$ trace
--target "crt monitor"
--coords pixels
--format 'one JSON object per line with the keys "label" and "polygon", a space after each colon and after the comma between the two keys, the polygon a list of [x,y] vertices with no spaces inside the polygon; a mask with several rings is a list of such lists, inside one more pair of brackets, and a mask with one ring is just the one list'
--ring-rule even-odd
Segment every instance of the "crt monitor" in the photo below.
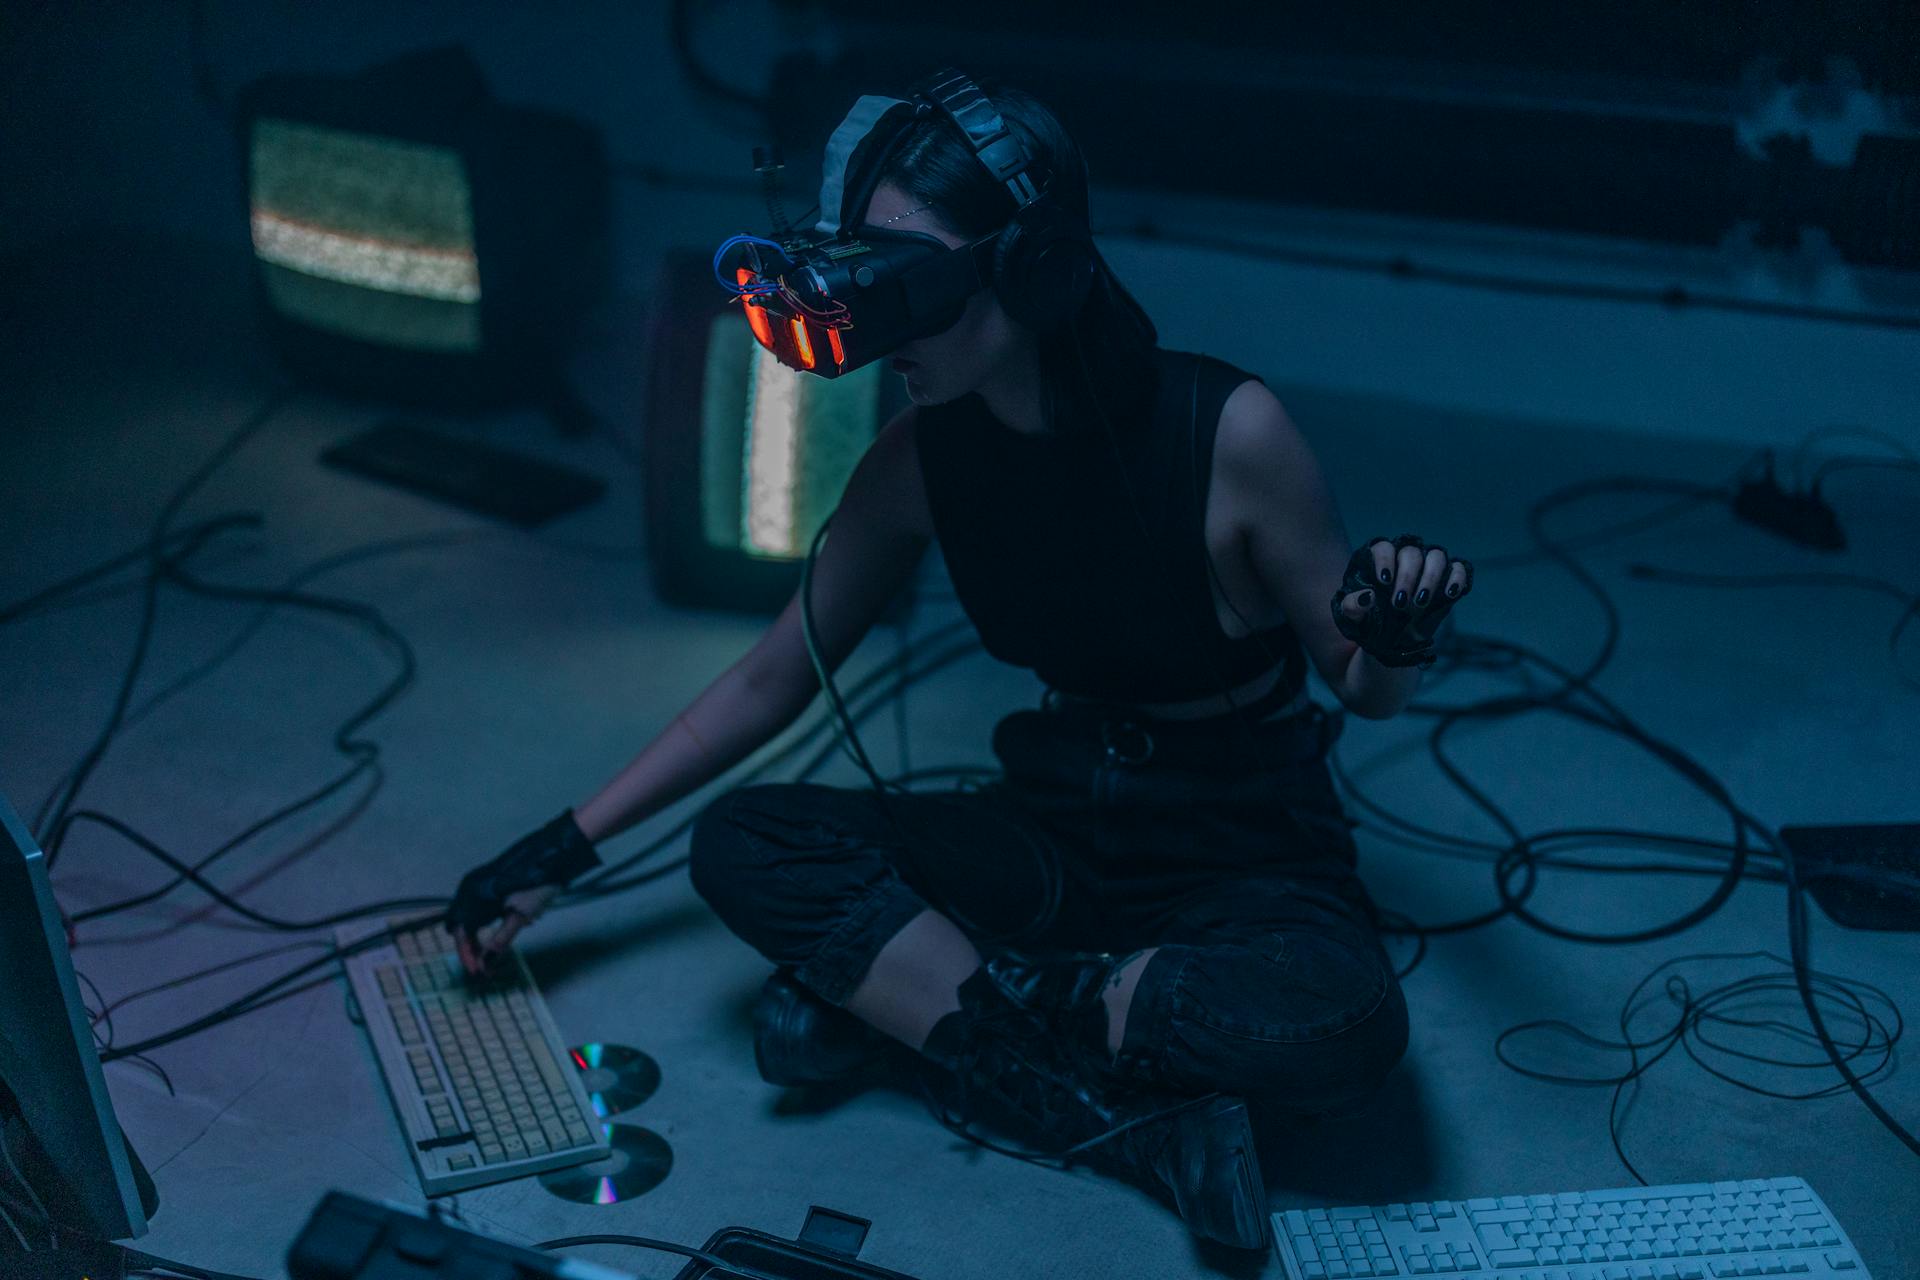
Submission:
{"label": "crt monitor", "polygon": [[800,565],[821,523],[830,515],[856,465],[887,417],[907,402],[904,392],[877,362],[833,380],[791,370],[754,341],[738,302],[716,284],[710,250],[675,250],[663,261],[649,344],[650,364],[643,445],[648,547],[661,597],[679,605],[771,613],[781,610],[800,583]]}
{"label": "crt monitor", "polygon": [[[50,1235],[35,1203],[64,1231],[106,1241],[143,1235],[158,1204],[152,1183],[118,1123],[106,1087],[87,1011],[81,1000],[60,915],[49,884],[44,855],[5,797],[0,795],[0,975],[0,1130],[10,1162],[0,1160],[0,1191],[12,1217],[28,1240]],[[16,1244],[10,1233],[0,1232],[6,1246]]]}
{"label": "crt monitor", "polygon": [[604,288],[609,247],[607,168],[602,137],[592,126],[550,112],[496,101],[471,56],[456,45],[406,54],[351,76],[279,74],[251,82],[237,96],[236,126],[258,297],[273,345],[292,370],[319,386],[391,401],[457,409],[522,402],[553,403],[577,322]]}

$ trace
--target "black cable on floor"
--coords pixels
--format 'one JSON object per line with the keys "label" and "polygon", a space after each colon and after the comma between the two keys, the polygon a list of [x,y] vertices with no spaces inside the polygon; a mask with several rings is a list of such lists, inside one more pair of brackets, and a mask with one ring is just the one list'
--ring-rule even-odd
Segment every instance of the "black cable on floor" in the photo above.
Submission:
{"label": "black cable on floor", "polygon": [[[1766,853],[1779,861],[1780,871],[1767,876],[1786,885],[1793,976],[1810,1023],[1828,1061],[1879,1122],[1918,1155],[1920,1144],[1886,1111],[1848,1064],[1851,1055],[1844,1055],[1825,1029],[1807,962],[1803,892],[1792,854],[1772,830],[1739,808],[1722,784],[1683,751],[1652,737],[1595,689],[1592,681],[1610,660],[1620,633],[1619,613],[1604,589],[1558,544],[1546,536],[1542,523],[1547,508],[1574,498],[1622,489],[1668,491],[1681,487],[1700,497],[1719,491],[1633,477],[1615,477],[1569,486],[1537,502],[1528,515],[1532,537],[1596,597],[1606,621],[1606,633],[1597,658],[1578,675],[1525,647],[1476,636],[1455,637],[1448,646],[1454,655],[1473,659],[1501,653],[1516,670],[1531,662],[1555,674],[1561,682],[1552,694],[1489,698],[1473,704],[1443,706],[1414,702],[1407,710],[1439,718],[1429,738],[1429,750],[1444,774],[1510,834],[1510,844],[1496,849],[1495,888],[1500,904],[1476,917],[1438,926],[1409,923],[1398,930],[1419,935],[1477,927],[1508,915],[1540,931],[1564,940],[1601,944],[1641,942],[1675,935],[1706,919],[1721,907],[1748,871],[1749,831],[1761,835]],[[1577,929],[1546,920],[1525,907],[1543,861],[1534,848],[1543,836],[1526,836],[1448,760],[1442,748],[1445,732],[1461,719],[1502,716],[1533,709],[1551,709],[1620,734],[1659,757],[1727,810],[1734,824],[1734,842],[1715,888],[1701,904],[1671,920],[1639,930],[1605,933]],[[1635,1070],[1615,1082],[1617,1091],[1644,1071],[1637,1057],[1640,1047],[1627,1042]],[[1639,1178],[1618,1143],[1613,1110],[1609,1127],[1622,1162]],[[1568,702],[1576,692],[1600,706],[1599,713]],[[1444,833],[1422,832],[1426,837],[1451,843]],[[1517,889],[1511,881],[1522,872],[1526,879]],[[1386,812],[1362,797],[1366,807]]]}
{"label": "black cable on floor", "polygon": [[[98,763],[119,724],[149,647],[160,578],[150,573],[143,598],[142,619],[131,658],[108,721],[74,773],[71,784],[57,791],[36,815],[34,826],[51,868],[58,852],[58,840],[49,838],[48,831],[57,831],[66,812],[76,800],[89,774]],[[168,562],[163,550],[169,540],[171,521],[190,496],[232,455],[278,414],[294,393],[292,386],[283,384],[271,392],[242,423],[170,496],[157,516],[148,539],[148,554],[155,566]],[[175,553],[176,558],[186,556],[205,538],[190,539],[188,552]]]}
{"label": "black cable on floor", "polygon": [[[1561,1019],[1541,1019],[1509,1027],[1495,1040],[1495,1056],[1513,1071],[1548,1083],[1612,1088],[1608,1111],[1608,1131],[1614,1150],[1628,1172],[1644,1186],[1649,1181],[1626,1155],[1619,1132],[1619,1106],[1623,1091],[1678,1047],[1717,1078],[1748,1092],[1786,1100],[1812,1100],[1848,1090],[1845,1082],[1793,1094],[1768,1088],[1712,1064],[1707,1057],[1716,1054],[1778,1068],[1804,1069],[1837,1065],[1824,1054],[1816,1060],[1759,1054],[1714,1041],[1707,1028],[1721,1026],[1770,1031],[1785,1038],[1820,1044],[1819,1038],[1771,1018],[1740,1018],[1745,1001],[1763,1007],[1782,991],[1799,992],[1797,964],[1765,950],[1734,953],[1696,953],[1674,957],[1655,967],[1633,987],[1620,1009],[1618,1041],[1594,1036]],[[1874,1058],[1865,1080],[1889,1073],[1904,1026],[1897,1006],[1886,992],[1868,983],[1807,970],[1810,991],[1849,1010],[1859,1021],[1859,1039],[1848,1043],[1845,1063],[1870,1055]],[[1629,1055],[1629,1069],[1616,1073],[1586,1076],[1533,1068],[1511,1056],[1508,1041],[1548,1031],[1590,1048]],[[1678,966],[1716,961],[1745,961],[1764,958],[1786,967],[1782,973],[1751,975],[1713,986],[1697,994],[1684,975],[1670,972]],[[1662,996],[1677,1010],[1673,1023],[1655,1036],[1636,1038],[1632,1023]],[[1642,998],[1648,985],[1667,973],[1661,992]],[[1870,999],[1884,1009],[1892,1025],[1869,1009]]]}

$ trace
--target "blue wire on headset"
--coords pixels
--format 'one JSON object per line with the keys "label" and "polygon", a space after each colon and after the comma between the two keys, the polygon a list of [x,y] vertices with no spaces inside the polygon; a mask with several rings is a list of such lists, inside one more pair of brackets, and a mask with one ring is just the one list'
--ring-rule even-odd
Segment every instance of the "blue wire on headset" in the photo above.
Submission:
{"label": "blue wire on headset", "polygon": [[[736,245],[743,243],[766,246],[784,254],[784,249],[777,242],[761,237],[744,234],[737,234],[722,242],[715,251],[712,262],[715,279],[723,288],[737,296],[766,296],[780,291],[777,282],[761,278],[758,284],[744,285],[724,278],[722,261],[727,252]],[[754,271],[758,274],[757,263]]]}

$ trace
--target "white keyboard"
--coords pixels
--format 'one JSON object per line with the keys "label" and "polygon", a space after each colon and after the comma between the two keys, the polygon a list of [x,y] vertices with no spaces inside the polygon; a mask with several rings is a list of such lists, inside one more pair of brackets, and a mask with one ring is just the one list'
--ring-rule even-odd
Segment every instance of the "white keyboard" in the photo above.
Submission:
{"label": "white keyboard", "polygon": [[1273,1213],[1275,1246],[1290,1280],[1365,1280],[1372,1277],[1429,1276],[1458,1280],[1720,1280],[1732,1277],[1789,1275],[1870,1280],[1857,1250],[1819,1197],[1798,1177],[1775,1178],[1327,1209],[1289,1210]]}
{"label": "white keyboard", "polygon": [[[432,1196],[608,1157],[610,1146],[543,1000],[517,951],[502,955],[499,974],[482,985],[468,984],[451,936],[433,921],[390,921],[396,941],[349,956],[344,965],[426,1194]],[[344,926],[335,938],[344,947],[379,928]]]}

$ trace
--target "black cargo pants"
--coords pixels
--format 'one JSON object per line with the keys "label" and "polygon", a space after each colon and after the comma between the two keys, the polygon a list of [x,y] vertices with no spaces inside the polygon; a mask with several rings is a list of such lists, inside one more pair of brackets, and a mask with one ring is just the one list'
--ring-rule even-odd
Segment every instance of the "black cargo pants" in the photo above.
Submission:
{"label": "black cargo pants", "polygon": [[843,1005],[894,932],[928,907],[952,919],[983,952],[1104,952],[1119,957],[1156,947],[1132,998],[1118,1065],[1123,1075],[1172,1090],[1261,1096],[1280,1108],[1310,1112],[1345,1108],[1373,1091],[1404,1052],[1408,1034],[1405,1001],[1376,933],[1374,908],[1355,874],[1355,846],[1324,758],[1340,723],[1318,707],[1246,727],[1139,721],[1049,696],[1042,706],[1004,716],[992,738],[1004,777],[975,790],[888,796],[885,809],[872,789],[796,783],[747,786],[722,795],[699,816],[691,838],[691,882],[733,932],[829,1002]]}

